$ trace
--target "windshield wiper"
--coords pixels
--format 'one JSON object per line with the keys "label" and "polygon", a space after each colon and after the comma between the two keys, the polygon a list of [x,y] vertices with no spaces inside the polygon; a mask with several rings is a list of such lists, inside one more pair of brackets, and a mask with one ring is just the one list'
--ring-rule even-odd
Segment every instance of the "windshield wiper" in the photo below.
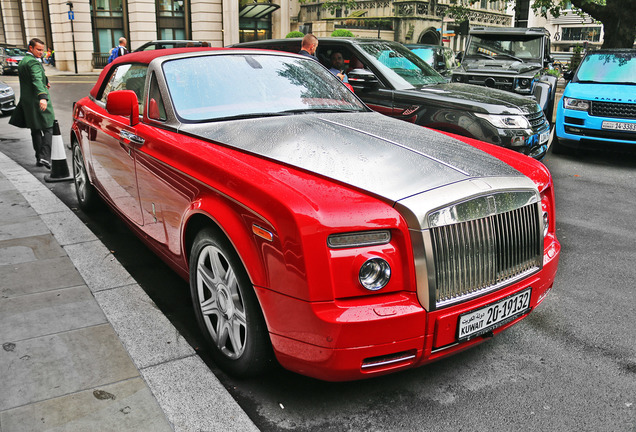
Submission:
{"label": "windshield wiper", "polygon": [[361,110],[346,109],[338,108],[304,108],[300,109],[296,109],[281,111],[280,115],[293,114],[316,113],[330,113],[353,112],[361,112]]}
{"label": "windshield wiper", "polygon": [[474,54],[477,54],[490,59],[495,59],[495,57],[489,55],[481,52],[477,52]]}
{"label": "windshield wiper", "polygon": [[513,55],[505,53],[499,53],[498,56],[506,56],[510,58],[514,59],[520,62],[523,62],[523,60]]}
{"label": "windshield wiper", "polygon": [[354,112],[363,112],[360,110],[325,108],[303,108],[299,109],[294,109],[275,112],[248,113],[216,118],[208,120],[203,120],[200,122],[215,121],[238,120],[244,119],[259,118],[270,117],[285,116],[308,113],[331,113]]}
{"label": "windshield wiper", "polygon": [[206,120],[202,120],[199,122],[217,121],[236,120],[245,119],[267,117],[283,116],[288,115],[280,112],[279,112],[266,112],[262,113],[248,113],[229,116],[223,117],[214,118]]}

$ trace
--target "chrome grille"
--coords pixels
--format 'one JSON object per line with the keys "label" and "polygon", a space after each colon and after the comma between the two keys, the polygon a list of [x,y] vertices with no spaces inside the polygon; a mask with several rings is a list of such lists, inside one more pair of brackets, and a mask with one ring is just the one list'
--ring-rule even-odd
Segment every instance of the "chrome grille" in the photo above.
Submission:
{"label": "chrome grille", "polygon": [[632,119],[636,119],[636,104],[630,103],[620,103],[608,102],[592,101],[590,115],[595,116],[619,118]]}
{"label": "chrome grille", "polygon": [[504,286],[539,269],[542,264],[543,234],[539,203],[532,203],[517,209],[473,220],[431,228],[436,282],[436,306],[440,307],[460,302]]}

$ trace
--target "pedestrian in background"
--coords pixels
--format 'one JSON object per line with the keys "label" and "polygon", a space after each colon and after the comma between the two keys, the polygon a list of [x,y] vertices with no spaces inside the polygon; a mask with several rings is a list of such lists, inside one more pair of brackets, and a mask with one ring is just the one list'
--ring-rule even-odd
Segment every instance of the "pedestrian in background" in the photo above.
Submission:
{"label": "pedestrian in background", "polygon": [[127,42],[127,41],[124,37],[120,37],[118,41],[119,41],[119,45],[111,50],[110,55],[108,59],[108,63],[110,63],[115,59],[120,56],[122,56],[129,53],[128,49],[126,48]]}
{"label": "pedestrian in background", "polygon": [[318,60],[318,59],[315,55],[316,50],[318,45],[318,39],[312,34],[306,34],[302,40],[301,49],[299,54]]}
{"label": "pedestrian in background", "polygon": [[43,66],[40,60],[44,53],[44,41],[34,38],[29,41],[28,52],[18,64],[18,71],[20,86],[20,97],[19,102],[11,117],[9,123],[20,128],[30,128],[37,166],[44,166],[50,169],[52,137],[55,118],[49,92],[50,85]]}

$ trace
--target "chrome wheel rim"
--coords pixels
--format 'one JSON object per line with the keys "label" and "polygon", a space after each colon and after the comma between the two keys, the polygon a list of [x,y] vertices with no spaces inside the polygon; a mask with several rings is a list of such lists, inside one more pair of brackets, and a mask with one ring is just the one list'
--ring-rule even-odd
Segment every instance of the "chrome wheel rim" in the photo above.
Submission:
{"label": "chrome wheel rim", "polygon": [[74,180],[79,200],[83,202],[86,198],[86,193],[87,177],[81,151],[78,146],[75,146],[73,154],[73,158]]}
{"label": "chrome wheel rim", "polygon": [[239,359],[246,348],[247,334],[246,312],[243,299],[240,292],[237,277],[226,256],[220,249],[211,245],[204,247],[199,256],[197,264],[197,289],[199,306],[207,329],[216,347],[227,357],[231,359]]}

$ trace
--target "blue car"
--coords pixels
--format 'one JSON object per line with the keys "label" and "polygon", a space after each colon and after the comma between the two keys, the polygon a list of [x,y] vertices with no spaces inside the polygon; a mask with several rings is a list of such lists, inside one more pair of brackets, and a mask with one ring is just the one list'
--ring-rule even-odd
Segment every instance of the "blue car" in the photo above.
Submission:
{"label": "blue car", "polygon": [[562,153],[570,149],[622,150],[631,147],[636,150],[636,49],[606,49],[587,53],[576,72],[565,78],[571,80],[564,90],[563,97],[558,105],[557,110],[555,139],[552,146],[553,153]]}

